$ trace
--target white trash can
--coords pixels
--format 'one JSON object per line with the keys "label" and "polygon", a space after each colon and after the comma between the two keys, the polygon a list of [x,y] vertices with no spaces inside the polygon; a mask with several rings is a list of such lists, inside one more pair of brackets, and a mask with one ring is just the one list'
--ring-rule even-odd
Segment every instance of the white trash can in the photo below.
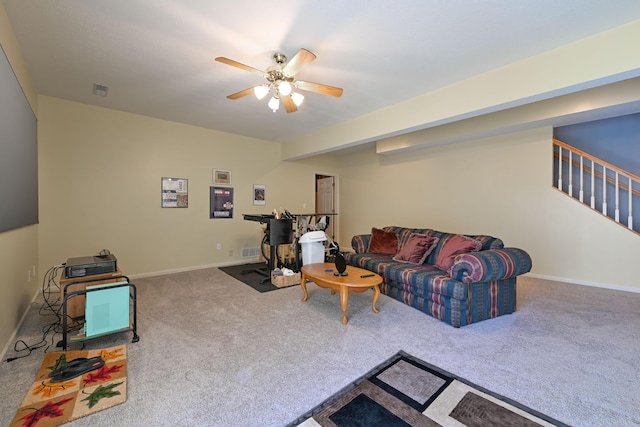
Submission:
{"label": "white trash can", "polygon": [[325,249],[323,243],[321,243],[328,239],[323,231],[313,231],[302,235],[298,242],[301,244],[302,256],[302,264],[305,265],[315,263],[323,263],[325,258]]}

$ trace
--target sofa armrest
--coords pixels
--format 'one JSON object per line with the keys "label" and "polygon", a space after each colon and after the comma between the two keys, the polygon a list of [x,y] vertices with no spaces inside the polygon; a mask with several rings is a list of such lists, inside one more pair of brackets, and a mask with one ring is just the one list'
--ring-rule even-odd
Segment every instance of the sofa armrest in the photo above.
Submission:
{"label": "sofa armrest", "polygon": [[479,282],[485,282],[493,280],[498,280],[510,278],[527,273],[531,270],[532,264],[531,258],[524,250],[517,248],[503,248],[462,254],[455,257],[454,262],[449,274],[451,278],[467,284]]}
{"label": "sofa armrest", "polygon": [[369,246],[369,243],[371,238],[371,234],[364,234],[362,235],[356,235],[352,237],[351,244],[352,247],[356,253],[366,253]]}

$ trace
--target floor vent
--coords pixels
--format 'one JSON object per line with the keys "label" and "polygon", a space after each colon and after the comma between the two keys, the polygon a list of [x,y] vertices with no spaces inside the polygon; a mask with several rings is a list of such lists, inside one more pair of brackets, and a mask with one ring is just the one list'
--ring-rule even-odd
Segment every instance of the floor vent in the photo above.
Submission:
{"label": "floor vent", "polygon": [[260,248],[257,247],[253,248],[242,248],[241,251],[241,258],[255,258],[259,256],[259,249]]}

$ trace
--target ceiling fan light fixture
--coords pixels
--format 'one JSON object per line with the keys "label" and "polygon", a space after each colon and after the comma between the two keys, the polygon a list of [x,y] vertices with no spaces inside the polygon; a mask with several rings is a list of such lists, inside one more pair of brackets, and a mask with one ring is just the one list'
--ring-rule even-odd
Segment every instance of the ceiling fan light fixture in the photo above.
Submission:
{"label": "ceiling fan light fixture", "polygon": [[278,86],[278,90],[280,94],[284,96],[289,96],[287,95],[291,94],[292,88],[291,84],[287,81],[281,81]]}
{"label": "ceiling fan light fixture", "polygon": [[260,100],[264,98],[269,92],[269,88],[265,85],[260,85],[255,87],[254,88],[254,93],[256,97]]}
{"label": "ceiling fan light fixture", "polygon": [[269,100],[268,104],[269,108],[271,108],[274,113],[279,109],[279,99],[274,97],[273,97]]}
{"label": "ceiling fan light fixture", "polygon": [[273,58],[275,64],[263,71],[224,57],[218,57],[214,59],[224,64],[248,71],[259,76],[264,79],[266,83],[245,89],[227,96],[228,99],[235,100],[247,96],[253,92],[259,100],[264,98],[268,95],[272,96],[268,102],[268,106],[275,114],[280,106],[280,98],[282,97],[284,108],[288,114],[298,111],[298,107],[303,103],[304,95],[293,91],[296,90],[307,91],[339,98],[343,92],[342,88],[330,86],[325,84],[296,80],[297,73],[304,67],[316,59],[316,55],[305,49],[300,49],[290,61],[283,53],[274,53]]}
{"label": "ceiling fan light fixture", "polygon": [[301,94],[297,92],[293,92],[291,95],[291,97],[295,105],[298,107],[301,105],[304,99],[304,96]]}

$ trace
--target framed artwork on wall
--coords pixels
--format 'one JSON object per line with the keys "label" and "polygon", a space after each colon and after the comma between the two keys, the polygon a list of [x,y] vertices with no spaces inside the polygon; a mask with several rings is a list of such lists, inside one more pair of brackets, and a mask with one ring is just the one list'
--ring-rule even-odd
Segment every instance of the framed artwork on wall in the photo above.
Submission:
{"label": "framed artwork on wall", "polygon": [[232,181],[232,177],[231,170],[219,169],[213,169],[213,184],[216,185],[231,185]]}
{"label": "framed artwork on wall", "polygon": [[266,203],[266,189],[265,185],[254,184],[253,187],[253,204],[256,205],[265,205]]}
{"label": "framed artwork on wall", "polygon": [[188,179],[176,178],[162,177],[162,197],[161,199],[163,208],[188,208]]}
{"label": "framed artwork on wall", "polygon": [[225,187],[211,187],[210,188],[210,219],[233,219],[233,210],[234,206],[233,201],[233,188]]}

